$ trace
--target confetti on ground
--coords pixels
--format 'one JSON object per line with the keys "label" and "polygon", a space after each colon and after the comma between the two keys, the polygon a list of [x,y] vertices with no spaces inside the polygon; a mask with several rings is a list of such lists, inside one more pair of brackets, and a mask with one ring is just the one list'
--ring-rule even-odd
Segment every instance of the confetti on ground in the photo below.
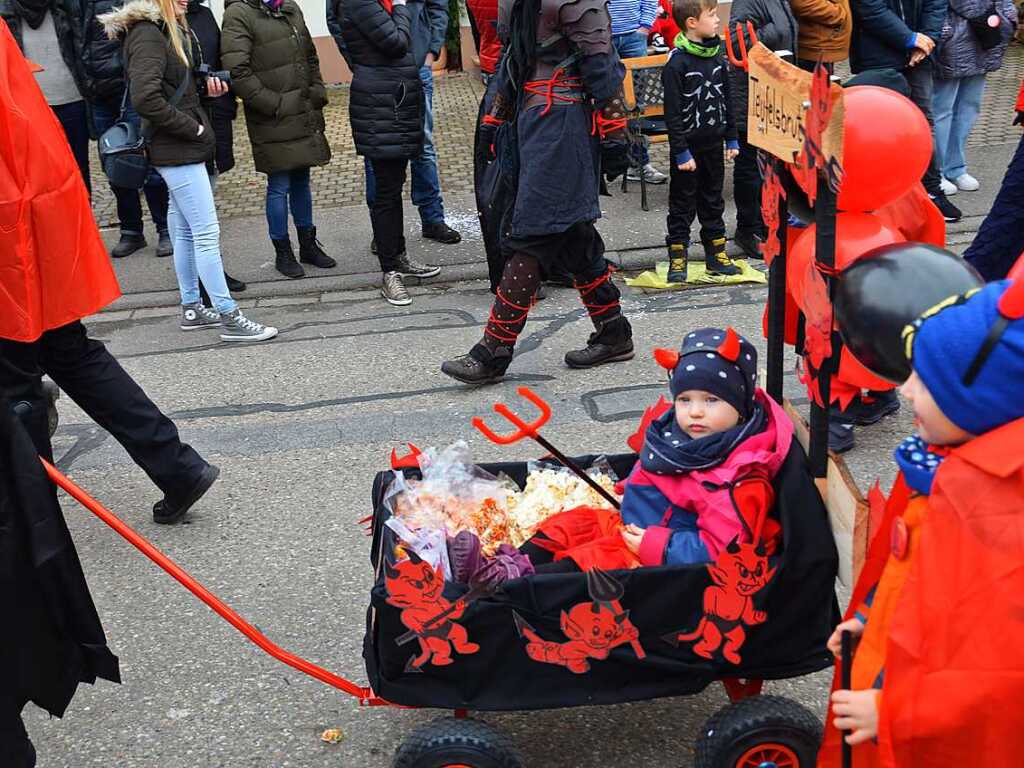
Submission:
{"label": "confetti on ground", "polygon": [[340,743],[344,739],[344,735],[341,729],[333,728],[324,730],[320,736],[321,741],[332,744]]}

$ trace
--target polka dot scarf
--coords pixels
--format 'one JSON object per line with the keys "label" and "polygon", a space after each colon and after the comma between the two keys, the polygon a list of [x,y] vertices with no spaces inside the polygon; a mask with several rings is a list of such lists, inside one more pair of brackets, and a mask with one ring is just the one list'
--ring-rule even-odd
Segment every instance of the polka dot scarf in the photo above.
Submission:
{"label": "polka dot scarf", "polygon": [[913,490],[925,495],[930,495],[932,483],[936,472],[949,449],[927,445],[919,436],[913,435],[905,439],[897,448],[894,455],[897,464],[903,473],[908,486]]}

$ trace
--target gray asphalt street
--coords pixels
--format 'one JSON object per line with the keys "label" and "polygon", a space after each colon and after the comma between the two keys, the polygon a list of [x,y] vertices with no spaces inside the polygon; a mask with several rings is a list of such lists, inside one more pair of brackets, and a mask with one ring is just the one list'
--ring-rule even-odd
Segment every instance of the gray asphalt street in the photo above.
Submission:
{"label": "gray asphalt street", "polygon": [[[369,512],[370,483],[393,449],[409,439],[422,447],[467,438],[479,460],[536,457],[538,448],[525,444],[499,450],[473,432],[469,419],[487,413],[495,399],[515,400],[515,386],[527,382],[552,403],[555,415],[545,433],[566,452],[622,451],[643,407],[656,399],[664,384],[648,351],[655,346],[676,346],[687,328],[729,323],[760,345],[760,319],[766,291],[763,287],[718,288],[652,295],[628,290],[624,302],[640,345],[635,361],[587,371],[568,371],[560,360],[565,350],[582,345],[590,329],[574,291],[554,288],[532,315],[507,382],[487,389],[466,390],[439,373],[442,358],[463,352],[477,339],[491,302],[484,283],[414,288],[415,303],[402,311],[389,307],[368,290],[278,300],[260,311],[260,319],[279,325],[282,335],[270,344],[228,348],[209,335],[181,333],[169,308],[130,318],[99,315],[90,325],[161,407],[175,419],[184,438],[222,468],[222,477],[193,513],[189,524],[167,528],[152,524],[149,509],[159,494],[119,446],[64,398],[55,443],[61,465],[78,481],[281,645],[363,684],[361,645],[371,576],[366,539],[356,521]],[[49,720],[37,710],[27,713],[28,726],[41,754],[40,766],[152,768],[386,766],[403,735],[436,712],[369,709],[265,656],[91,515],[65,498],[65,510],[113,650],[121,657],[124,684],[82,688],[64,720]],[[704,719],[726,701],[721,689],[710,689],[701,696],[603,708],[483,716],[515,737],[530,766],[640,765],[661,768],[690,765],[692,743]],[[863,488],[876,476],[891,480],[889,453],[911,424],[906,408],[897,417],[862,431],[850,463]],[[826,695],[826,674],[766,686],[822,712]],[[319,741],[325,728],[341,728],[345,738],[334,746]],[[794,375],[787,375],[792,397],[803,400]]]}

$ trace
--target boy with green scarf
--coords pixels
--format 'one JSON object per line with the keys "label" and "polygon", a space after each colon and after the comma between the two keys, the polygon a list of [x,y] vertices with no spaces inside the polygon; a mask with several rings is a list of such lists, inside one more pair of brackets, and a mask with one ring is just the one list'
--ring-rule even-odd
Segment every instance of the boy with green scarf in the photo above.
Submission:
{"label": "boy with green scarf", "polygon": [[738,153],[737,131],[730,96],[725,60],[718,34],[720,26],[716,0],[673,0],[673,16],[681,30],[662,73],[666,122],[670,141],[671,172],[666,242],[669,253],[669,283],[681,283],[686,281],[690,229],[695,217],[699,218],[707,272],[711,275],[733,275],[741,271],[726,255],[723,188],[725,170],[722,143],[726,144],[725,156],[732,160]]}

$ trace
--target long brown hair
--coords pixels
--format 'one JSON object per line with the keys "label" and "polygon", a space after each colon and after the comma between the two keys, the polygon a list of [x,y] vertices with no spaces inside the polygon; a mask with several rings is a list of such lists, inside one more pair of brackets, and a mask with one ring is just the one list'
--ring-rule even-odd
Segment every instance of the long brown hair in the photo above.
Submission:
{"label": "long brown hair", "polygon": [[182,30],[187,30],[187,20],[184,15],[178,16],[175,0],[156,0],[165,24],[172,49],[186,66],[190,66],[190,61],[184,49]]}

